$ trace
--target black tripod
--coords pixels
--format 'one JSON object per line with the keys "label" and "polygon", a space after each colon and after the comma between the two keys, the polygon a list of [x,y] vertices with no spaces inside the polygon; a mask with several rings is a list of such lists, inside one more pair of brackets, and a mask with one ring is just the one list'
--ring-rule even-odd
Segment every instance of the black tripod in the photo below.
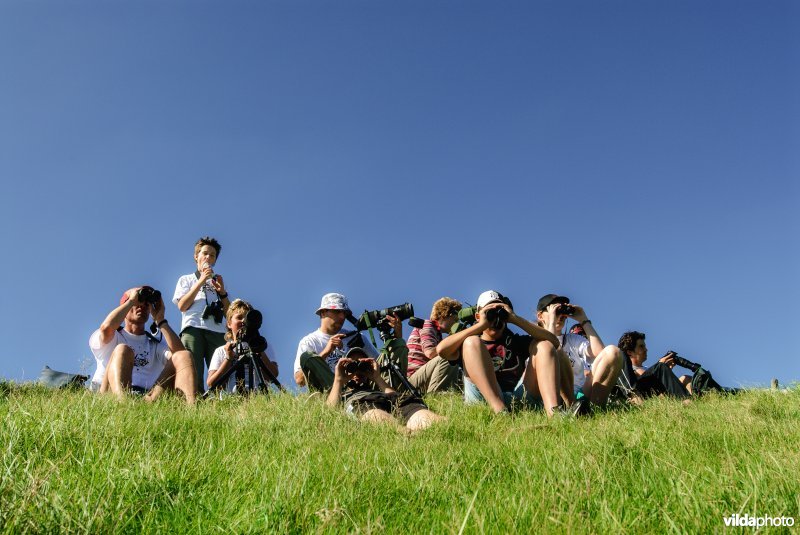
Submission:
{"label": "black tripod", "polygon": [[384,347],[379,358],[380,372],[388,372],[388,383],[391,388],[400,393],[400,384],[409,392],[416,397],[421,398],[420,392],[410,383],[405,375],[395,362],[391,360],[387,347],[389,342],[394,339],[393,334],[390,334],[391,328],[388,324],[379,324],[377,327]]}
{"label": "black tripod", "polygon": [[269,370],[261,359],[260,352],[256,353],[249,345],[245,344],[243,340],[238,340],[233,347],[233,353],[239,356],[231,368],[213,382],[203,396],[208,398],[214,390],[225,387],[230,377],[234,375],[236,379],[236,392],[251,392],[255,390],[268,393],[268,381],[281,390],[285,390],[274,374]]}

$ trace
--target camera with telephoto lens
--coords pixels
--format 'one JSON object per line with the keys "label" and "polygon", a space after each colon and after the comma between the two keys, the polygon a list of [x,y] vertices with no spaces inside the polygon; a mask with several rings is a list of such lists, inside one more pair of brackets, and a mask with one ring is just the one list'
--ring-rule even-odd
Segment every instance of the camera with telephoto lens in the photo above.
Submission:
{"label": "camera with telephoto lens", "polygon": [[669,351],[666,356],[672,355],[673,361],[677,366],[682,367],[688,369],[694,373],[702,366],[692,362],[680,356],[674,351]]}
{"label": "camera with telephoto lens", "polygon": [[375,327],[382,331],[390,329],[387,316],[396,315],[400,321],[405,321],[414,315],[413,307],[409,302],[404,304],[395,306],[380,310],[366,311],[361,315],[357,321],[356,328],[359,330],[365,330],[371,327]]}
{"label": "camera with telephoto lens", "polygon": [[149,286],[144,286],[139,289],[137,296],[139,302],[153,305],[154,307],[157,306],[161,299],[161,292]]}
{"label": "camera with telephoto lens", "polygon": [[209,316],[213,317],[215,323],[222,323],[224,316],[224,312],[223,307],[221,301],[218,300],[211,303],[212,304],[207,304],[203,311],[202,315],[202,319],[207,320]]}
{"label": "camera with telephoto lens", "polygon": [[344,368],[345,373],[352,375],[358,375],[364,377],[369,375],[373,372],[373,368],[370,360],[353,360],[353,361],[345,363]]}
{"label": "camera with telephoto lens", "polygon": [[239,340],[247,343],[250,348],[254,353],[259,354],[267,349],[268,344],[265,338],[260,334],[259,330],[262,324],[263,318],[262,314],[257,309],[251,309],[246,314],[238,336]]}
{"label": "camera with telephoto lens", "polygon": [[572,316],[576,311],[575,306],[568,304],[562,304],[557,307],[556,311],[555,311],[557,315],[563,315]]}

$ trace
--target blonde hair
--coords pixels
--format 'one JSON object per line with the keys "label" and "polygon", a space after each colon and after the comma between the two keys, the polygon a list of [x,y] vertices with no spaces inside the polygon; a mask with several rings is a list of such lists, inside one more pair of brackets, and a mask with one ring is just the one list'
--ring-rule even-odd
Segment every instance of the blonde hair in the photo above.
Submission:
{"label": "blonde hair", "polygon": [[226,330],[225,339],[229,341],[233,341],[233,335],[230,326],[233,316],[239,313],[245,314],[254,308],[251,304],[241,299],[236,298],[229,306],[226,313]]}
{"label": "blonde hair", "polygon": [[442,297],[434,303],[431,312],[431,319],[439,321],[458,313],[462,308],[462,304],[460,301],[447,297]]}

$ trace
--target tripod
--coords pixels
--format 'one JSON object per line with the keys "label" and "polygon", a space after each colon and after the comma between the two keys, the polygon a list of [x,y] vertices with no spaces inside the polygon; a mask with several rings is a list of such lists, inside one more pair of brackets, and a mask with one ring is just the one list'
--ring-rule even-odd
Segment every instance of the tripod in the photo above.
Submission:
{"label": "tripod", "polygon": [[388,372],[388,383],[391,388],[399,392],[400,390],[399,386],[401,385],[409,392],[416,397],[421,398],[420,392],[410,383],[405,375],[395,362],[391,359],[387,349],[388,343],[395,338],[390,333],[391,329],[388,324],[379,324],[377,327],[384,347],[378,360],[381,372]]}
{"label": "tripod", "polygon": [[261,360],[260,353],[254,352],[252,348],[239,339],[234,345],[233,350],[238,358],[231,368],[213,382],[203,396],[208,398],[212,392],[220,388],[224,388],[232,375],[236,377],[237,390],[251,392],[257,389],[264,393],[268,393],[267,380],[281,390],[284,390],[283,386]]}

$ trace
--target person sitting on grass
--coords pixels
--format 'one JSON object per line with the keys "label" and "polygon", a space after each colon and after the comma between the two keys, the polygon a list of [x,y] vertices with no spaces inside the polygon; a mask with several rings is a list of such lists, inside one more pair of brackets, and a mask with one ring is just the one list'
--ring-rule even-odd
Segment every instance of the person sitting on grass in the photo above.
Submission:
{"label": "person sitting on grass", "polygon": [[[240,299],[236,299],[230,305],[226,313],[226,321],[227,331],[225,335],[226,344],[217,348],[213,353],[209,367],[207,382],[209,388],[231,368],[242,355],[237,354],[237,342],[248,312],[254,309],[251,304]],[[267,347],[258,356],[269,371],[277,378],[278,368],[273,347],[267,343]],[[249,384],[247,377],[242,379],[243,383],[239,384],[235,373],[229,377],[227,385],[221,385],[229,392],[240,392],[253,388],[258,385]],[[242,342],[241,349],[246,352],[249,348],[246,342]],[[254,381],[258,378],[254,373]]]}
{"label": "person sitting on grass", "polygon": [[408,353],[408,364],[407,375],[409,382],[423,394],[445,391],[453,388],[459,377],[460,369],[458,365],[439,356],[436,350],[438,343],[442,341],[442,333],[449,332],[450,328],[456,323],[459,311],[462,307],[460,301],[447,297],[442,297],[433,304],[430,319],[425,320],[423,327],[413,329],[407,341]]}
{"label": "person sitting on grass", "polygon": [[[315,331],[302,338],[298,345],[294,366],[294,378],[299,388],[308,385],[310,390],[325,391],[330,389],[333,373],[337,362],[351,347],[363,347],[368,357],[378,358],[379,352],[364,334],[347,336],[343,329],[344,323],[351,311],[346,297],[338,293],[328,293],[323,296],[319,307],[316,312],[320,319],[320,327]],[[391,315],[389,321],[395,329],[398,322]]]}
{"label": "person sitting on grass", "polygon": [[344,403],[346,412],[364,421],[379,423],[394,423],[398,421],[409,431],[417,431],[430,427],[433,423],[446,419],[429,409],[421,399],[408,393],[399,394],[387,384],[381,375],[377,360],[369,357],[363,348],[351,348],[345,356],[336,361],[333,382],[326,401],[329,406],[334,407]]}
{"label": "person sitting on grass", "polygon": [[[539,299],[537,306],[537,323],[560,338],[561,349],[570,361],[573,374],[573,393],[583,392],[593,404],[600,405],[605,404],[620,374],[622,366],[622,356],[618,347],[611,345],[605,346],[582,307],[570,303],[569,298],[553,294],[547,294]],[[584,333],[583,336],[571,332],[562,334],[567,318],[573,318]]]}
{"label": "person sitting on grass", "polygon": [[[196,399],[195,372],[191,353],[185,349],[180,339],[164,318],[164,304],[159,292],[148,286],[129,289],[121,297],[119,306],[112,310],[90,338],[89,346],[97,362],[97,369],[92,380],[93,388],[102,393],[111,392],[121,399],[129,392],[146,393],[146,401],[154,401],[166,390],[175,390],[181,392],[189,404],[194,404]],[[145,326],[152,310],[153,324],[161,331],[161,340],[145,331]],[[119,325],[124,321],[124,327]]]}
{"label": "person sitting on grass", "polygon": [[[560,396],[560,386],[564,377],[571,377],[571,371],[566,363],[562,364],[558,351],[559,339],[550,332],[515,314],[509,300],[497,292],[491,290],[482,293],[477,300],[476,324],[445,338],[437,347],[438,354],[448,360],[463,358],[465,402],[469,403],[486,401],[495,413],[505,412],[518,403],[531,406],[541,402],[548,416],[552,416],[557,411],[565,411]],[[510,331],[507,325],[514,325],[522,329],[526,334],[520,335]]]}
{"label": "person sitting on grass", "polygon": [[203,382],[204,369],[209,364],[213,352],[216,348],[225,344],[226,327],[224,321],[224,315],[230,303],[222,276],[214,272],[214,268],[222,248],[216,239],[207,236],[199,239],[194,248],[195,272],[179,277],[172,300],[182,312],[181,339],[186,348],[193,354],[197,374],[196,379],[196,390],[201,393],[204,389]]}
{"label": "person sitting on grass", "polygon": [[647,358],[647,347],[645,341],[645,334],[637,331],[627,331],[620,338],[618,344],[625,355],[623,370],[618,381],[618,386],[629,398],[637,402],[637,398],[664,395],[686,400],[691,394],[686,388],[683,381],[676,376],[672,369],[675,365],[675,356],[674,352],[669,352],[651,367],[645,369],[643,365]]}

